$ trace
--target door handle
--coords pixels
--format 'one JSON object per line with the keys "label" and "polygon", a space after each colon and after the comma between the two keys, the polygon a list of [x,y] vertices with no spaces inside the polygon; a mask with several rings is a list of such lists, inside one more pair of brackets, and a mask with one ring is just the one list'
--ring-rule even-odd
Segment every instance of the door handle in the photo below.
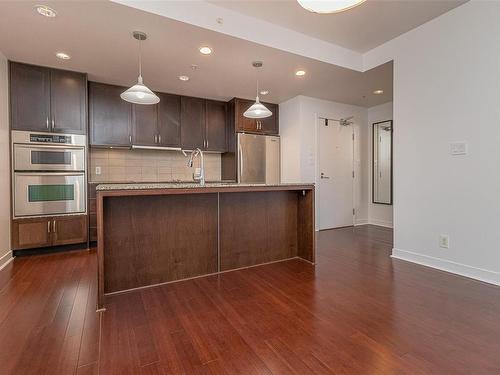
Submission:
{"label": "door handle", "polygon": [[161,134],[159,134],[158,137],[158,143],[161,143]]}
{"label": "door handle", "polygon": [[50,233],[51,231],[51,223],[50,219],[47,223],[47,233]]}
{"label": "door handle", "polygon": [[46,128],[49,129],[49,119],[47,115],[46,120]]}
{"label": "door handle", "polygon": [[52,125],[52,129],[56,128],[55,127],[55,122],[54,118],[52,118],[51,125]]}
{"label": "door handle", "polygon": [[55,234],[57,229],[56,228],[56,221],[54,218],[53,223],[53,231]]}
{"label": "door handle", "polygon": [[157,135],[154,135],[154,142],[155,144],[158,143],[157,139]]}

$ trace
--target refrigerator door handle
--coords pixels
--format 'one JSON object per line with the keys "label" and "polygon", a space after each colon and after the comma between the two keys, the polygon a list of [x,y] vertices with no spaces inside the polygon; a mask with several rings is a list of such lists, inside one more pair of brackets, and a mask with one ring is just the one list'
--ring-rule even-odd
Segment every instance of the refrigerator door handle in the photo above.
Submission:
{"label": "refrigerator door handle", "polygon": [[241,144],[239,144],[238,147],[239,156],[240,164],[240,169],[238,178],[238,182],[240,182],[243,174],[243,169],[244,165],[243,158],[243,154]]}

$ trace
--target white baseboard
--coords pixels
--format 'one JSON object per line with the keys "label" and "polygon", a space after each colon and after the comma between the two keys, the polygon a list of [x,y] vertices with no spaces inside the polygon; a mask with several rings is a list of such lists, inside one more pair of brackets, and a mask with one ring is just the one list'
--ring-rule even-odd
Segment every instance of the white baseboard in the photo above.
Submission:
{"label": "white baseboard", "polygon": [[368,220],[364,219],[359,219],[355,220],[354,226],[357,226],[364,225],[368,224]]}
{"label": "white baseboard", "polygon": [[385,221],[373,219],[371,219],[370,221],[369,219],[369,224],[385,227],[389,228],[393,228],[393,223],[390,221]]}
{"label": "white baseboard", "polygon": [[409,251],[402,250],[394,248],[391,257],[429,267],[477,280],[494,285],[500,286],[500,273],[493,271],[487,270],[466,265],[443,259],[428,256]]}
{"label": "white baseboard", "polygon": [[10,251],[1,257],[0,258],[0,270],[1,270],[7,266],[14,258],[12,255],[12,251]]}

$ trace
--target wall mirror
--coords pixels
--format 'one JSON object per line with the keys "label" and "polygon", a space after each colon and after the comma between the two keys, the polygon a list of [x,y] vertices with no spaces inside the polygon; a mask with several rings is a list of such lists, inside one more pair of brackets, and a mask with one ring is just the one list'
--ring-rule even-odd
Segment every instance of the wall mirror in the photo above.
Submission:
{"label": "wall mirror", "polygon": [[392,205],[392,199],[392,147],[393,121],[385,121],[381,122],[373,123],[373,138],[372,189],[373,203]]}

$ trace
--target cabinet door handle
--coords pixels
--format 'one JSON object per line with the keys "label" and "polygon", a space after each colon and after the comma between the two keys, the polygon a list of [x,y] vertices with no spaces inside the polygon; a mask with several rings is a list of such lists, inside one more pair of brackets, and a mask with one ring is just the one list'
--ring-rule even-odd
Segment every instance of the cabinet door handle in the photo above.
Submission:
{"label": "cabinet door handle", "polygon": [[204,142],[206,143],[205,148],[208,149],[208,139]]}
{"label": "cabinet door handle", "polygon": [[157,139],[157,135],[154,135],[154,142],[155,144],[158,143]]}
{"label": "cabinet door handle", "polygon": [[158,137],[158,143],[161,143],[161,134],[159,134]]}
{"label": "cabinet door handle", "polygon": [[49,129],[49,119],[47,115],[46,120],[46,128]]}
{"label": "cabinet door handle", "polygon": [[50,219],[47,223],[47,233],[50,233],[51,231],[51,223]]}
{"label": "cabinet door handle", "polygon": [[56,221],[54,218],[53,223],[53,232],[55,233],[57,229],[56,228]]}
{"label": "cabinet door handle", "polygon": [[129,135],[129,143],[132,144],[132,137],[133,136]]}
{"label": "cabinet door handle", "polygon": [[51,125],[52,125],[52,129],[56,128],[55,127],[55,122],[54,118],[52,118]]}

